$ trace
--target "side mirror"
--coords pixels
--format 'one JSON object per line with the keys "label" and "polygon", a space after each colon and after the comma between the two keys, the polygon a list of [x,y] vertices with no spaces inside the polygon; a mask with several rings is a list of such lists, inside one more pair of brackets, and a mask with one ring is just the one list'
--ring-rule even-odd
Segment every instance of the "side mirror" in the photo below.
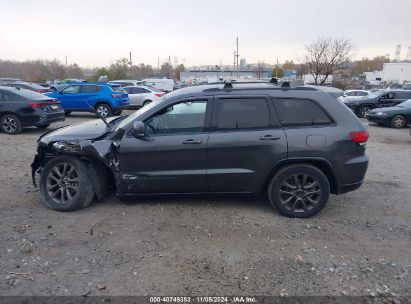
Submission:
{"label": "side mirror", "polygon": [[143,122],[141,121],[135,121],[133,125],[132,132],[135,137],[144,137],[145,135],[145,126]]}

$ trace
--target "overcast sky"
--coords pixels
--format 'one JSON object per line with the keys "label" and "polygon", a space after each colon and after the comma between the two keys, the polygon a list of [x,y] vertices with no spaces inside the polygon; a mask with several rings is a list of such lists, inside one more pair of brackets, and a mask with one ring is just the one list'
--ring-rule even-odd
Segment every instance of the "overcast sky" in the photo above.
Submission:
{"label": "overcast sky", "polygon": [[0,11],[0,59],[24,60],[31,59],[57,59],[63,62],[66,55],[69,62],[91,67],[108,65],[119,58],[128,56],[130,50],[134,63],[142,62],[156,66],[158,56],[161,63],[169,56],[178,58],[178,62],[188,65],[215,64],[232,64],[235,38],[238,34],[240,46],[239,54],[249,62],[263,61],[267,63],[275,63],[277,56],[281,62],[287,59],[297,61],[303,57],[305,45],[319,36],[343,36],[352,40],[357,50],[357,58],[389,54],[393,57],[396,45],[402,44],[402,58],[406,55],[408,47],[411,43],[411,0],[284,0],[280,1],[272,0],[208,0],[204,1],[190,0],[70,0],[66,1],[46,0],[15,0],[2,1]]}

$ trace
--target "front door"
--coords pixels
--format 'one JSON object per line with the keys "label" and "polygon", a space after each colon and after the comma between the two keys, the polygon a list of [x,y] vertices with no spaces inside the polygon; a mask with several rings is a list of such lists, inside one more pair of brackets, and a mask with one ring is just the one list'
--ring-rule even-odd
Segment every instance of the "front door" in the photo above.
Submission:
{"label": "front door", "polygon": [[60,92],[60,96],[58,98],[61,102],[63,109],[71,109],[75,110],[80,108],[79,103],[80,105],[80,86],[78,85],[72,85],[67,87]]}
{"label": "front door", "polygon": [[207,157],[208,162],[207,175],[207,183],[210,191],[215,192],[261,192],[276,162],[287,157],[287,141],[284,130],[280,128],[273,105],[269,98],[265,96],[242,97],[225,97],[215,98],[213,107],[212,130],[209,137]]}
{"label": "front door", "polygon": [[119,159],[120,167],[126,187],[122,191],[126,193],[178,193],[201,192],[206,191],[205,175],[206,171],[206,151],[209,134],[207,123],[211,104],[207,98],[196,98],[183,100],[166,106],[144,121],[146,128],[146,133],[144,137],[138,138],[128,134],[121,143],[119,151]]}

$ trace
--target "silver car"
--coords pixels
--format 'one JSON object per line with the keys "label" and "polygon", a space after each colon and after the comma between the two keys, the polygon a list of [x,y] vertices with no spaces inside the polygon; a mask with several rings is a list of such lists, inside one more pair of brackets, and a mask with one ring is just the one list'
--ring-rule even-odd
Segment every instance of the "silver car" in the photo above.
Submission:
{"label": "silver car", "polygon": [[133,108],[141,107],[150,103],[158,99],[164,95],[165,93],[158,90],[154,88],[147,86],[128,86],[122,88],[126,91],[127,91],[129,99],[130,106],[128,107]]}

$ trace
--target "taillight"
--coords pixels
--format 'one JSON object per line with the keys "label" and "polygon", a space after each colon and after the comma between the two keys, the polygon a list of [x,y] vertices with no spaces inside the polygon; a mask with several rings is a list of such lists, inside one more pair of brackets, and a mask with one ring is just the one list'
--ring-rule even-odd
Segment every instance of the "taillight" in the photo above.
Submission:
{"label": "taillight", "polygon": [[52,105],[58,105],[61,103],[57,102],[43,102],[39,103],[30,103],[30,106],[33,108],[41,108],[45,106]]}
{"label": "taillight", "polygon": [[112,94],[110,95],[114,98],[121,98],[122,96],[122,94]]}
{"label": "taillight", "polygon": [[35,90],[35,92],[40,93],[44,93],[49,91],[46,89],[37,89],[39,90]]}
{"label": "taillight", "polygon": [[163,93],[155,93],[155,96],[160,97],[161,97],[165,94]]}
{"label": "taillight", "polygon": [[362,131],[352,132],[351,131],[350,136],[352,141],[356,143],[366,143],[369,137],[369,133],[365,130]]}

